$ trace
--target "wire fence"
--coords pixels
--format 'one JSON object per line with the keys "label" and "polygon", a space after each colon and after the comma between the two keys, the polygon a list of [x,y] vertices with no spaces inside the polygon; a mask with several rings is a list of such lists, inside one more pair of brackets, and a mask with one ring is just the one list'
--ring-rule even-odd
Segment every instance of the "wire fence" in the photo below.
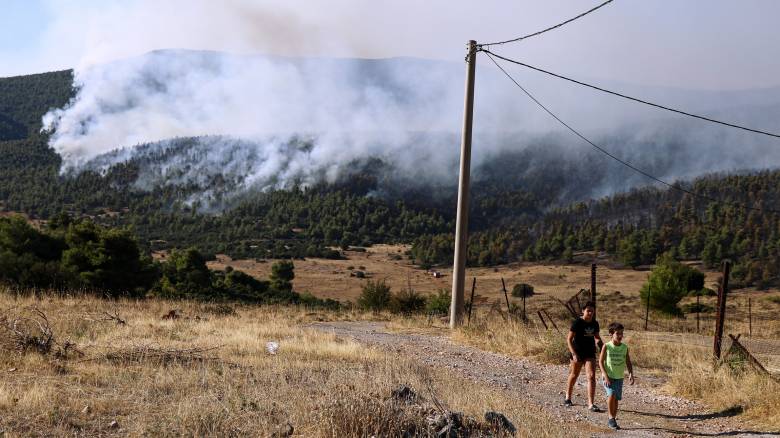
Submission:
{"label": "wire fence", "polygon": [[[671,342],[699,347],[713,351],[717,320],[717,296],[685,297],[679,305],[680,313],[676,315],[668,315],[650,308],[637,291],[621,292],[626,283],[612,284],[610,278],[600,278],[596,275],[597,295],[597,318],[602,328],[602,336],[606,337],[606,327],[612,322],[620,322],[630,332],[641,332],[642,336],[654,342]],[[725,353],[731,349],[731,335],[738,336],[740,345],[752,354],[769,372],[780,376],[780,319],[777,315],[780,304],[779,299],[754,293],[750,295],[727,293],[725,309],[721,351]],[[501,291],[498,295],[477,294],[474,298],[474,304],[483,313],[508,313],[544,330],[556,330],[562,334],[567,333],[572,322],[590,298],[591,284],[573,285],[562,280],[561,284],[548,284],[536,287],[532,295],[514,297]]]}

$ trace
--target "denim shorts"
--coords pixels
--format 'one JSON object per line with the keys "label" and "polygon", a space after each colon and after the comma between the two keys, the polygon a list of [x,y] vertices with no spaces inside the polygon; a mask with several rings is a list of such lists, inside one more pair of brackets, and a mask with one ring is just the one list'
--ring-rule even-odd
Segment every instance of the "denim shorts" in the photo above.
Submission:
{"label": "denim shorts", "polygon": [[606,392],[607,397],[614,395],[618,401],[622,399],[623,379],[614,379],[610,378],[611,385],[609,386],[606,385],[606,382],[602,382]]}

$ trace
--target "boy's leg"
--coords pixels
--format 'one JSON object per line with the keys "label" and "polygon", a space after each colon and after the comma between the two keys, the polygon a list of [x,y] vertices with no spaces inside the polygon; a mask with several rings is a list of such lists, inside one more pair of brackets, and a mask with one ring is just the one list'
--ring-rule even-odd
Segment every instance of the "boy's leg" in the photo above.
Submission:
{"label": "boy's leg", "polygon": [[566,400],[571,400],[573,388],[580,373],[583,363],[581,362],[577,362],[571,361],[570,366],[570,370],[568,378],[568,382],[566,394]]}
{"label": "boy's leg", "polygon": [[586,373],[588,381],[587,385],[588,393],[588,405],[589,407],[594,405],[595,391],[595,359],[590,359],[586,361]]}
{"label": "boy's leg", "polygon": [[616,418],[616,416],[618,405],[618,401],[615,395],[614,394],[609,396],[607,401],[608,403],[608,410],[609,418]]}

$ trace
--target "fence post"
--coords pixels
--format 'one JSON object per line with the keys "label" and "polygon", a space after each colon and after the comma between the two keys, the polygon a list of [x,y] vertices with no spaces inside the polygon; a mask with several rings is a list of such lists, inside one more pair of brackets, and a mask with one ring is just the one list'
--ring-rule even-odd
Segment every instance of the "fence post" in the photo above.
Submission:
{"label": "fence post", "polygon": [[507,308],[507,313],[511,318],[511,312],[510,303],[508,299],[508,296],[503,277],[501,277],[502,286],[503,294],[504,292]]}
{"label": "fence post", "polygon": [[546,310],[547,309],[543,309],[540,311],[544,313],[544,314],[558,333],[561,333],[554,320],[549,314]]}
{"label": "fence post", "polygon": [[700,331],[700,312],[701,308],[700,303],[700,292],[697,292],[696,314],[697,318],[696,317],[697,327],[697,335]]}
{"label": "fence post", "polygon": [[752,338],[752,302],[750,297],[748,297],[748,303],[749,323],[749,332],[748,336]]}
{"label": "fence post", "polygon": [[527,324],[528,320],[526,310],[526,295],[528,291],[527,292],[526,288],[523,288],[522,300],[523,310],[523,319]]}
{"label": "fence post", "polygon": [[727,260],[723,262],[723,274],[721,283],[718,292],[718,306],[716,318],[716,325],[714,339],[713,355],[716,360],[720,360],[721,356],[722,336],[724,327],[726,304],[726,299],[728,291],[728,285],[731,263]]}
{"label": "fence post", "polygon": [[542,315],[541,310],[540,310],[538,311],[537,312],[538,316],[542,323],[545,328],[545,330],[549,330],[549,328],[544,319]]}
{"label": "fence post", "polygon": [[473,306],[474,304],[474,297],[476,282],[476,277],[473,278],[473,279],[471,295],[469,305],[468,314],[467,325],[471,323],[470,322]]}
{"label": "fence post", "polygon": [[648,330],[648,326],[649,314],[650,304],[651,290],[648,288],[647,300],[646,304],[646,308],[645,323],[644,328],[646,332]]}

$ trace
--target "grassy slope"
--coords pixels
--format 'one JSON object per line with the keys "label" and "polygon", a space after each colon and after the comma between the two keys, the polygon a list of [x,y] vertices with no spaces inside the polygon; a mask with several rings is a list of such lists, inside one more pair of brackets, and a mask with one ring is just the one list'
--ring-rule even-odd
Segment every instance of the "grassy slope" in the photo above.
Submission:
{"label": "grassy slope", "polygon": [[[81,357],[72,347],[64,359],[29,351],[23,355],[14,350],[8,330],[0,332],[0,413],[0,429],[11,435],[30,436],[56,435],[247,436],[266,435],[290,422],[298,436],[363,436],[397,427],[384,400],[395,386],[405,382],[426,396],[429,383],[438,398],[449,407],[480,418],[488,408],[504,412],[521,428],[521,436],[560,436],[568,433],[559,425],[528,410],[526,406],[489,389],[422,368],[399,357],[304,328],[306,323],[323,318],[352,318],[360,315],[311,313],[296,308],[239,307],[235,316],[223,316],[216,307],[189,302],[143,301],[108,301],[92,298],[16,298],[0,292],[0,308],[9,321],[22,316],[32,317],[33,306],[47,315],[60,349],[69,341],[85,354]],[[267,355],[264,344],[271,339],[280,342],[279,355]],[[175,320],[163,320],[160,316],[175,308],[184,316]],[[127,321],[126,326],[107,318],[106,311]],[[200,352],[185,351],[194,348],[217,348]],[[159,357],[160,351],[168,351],[169,357]]]}

